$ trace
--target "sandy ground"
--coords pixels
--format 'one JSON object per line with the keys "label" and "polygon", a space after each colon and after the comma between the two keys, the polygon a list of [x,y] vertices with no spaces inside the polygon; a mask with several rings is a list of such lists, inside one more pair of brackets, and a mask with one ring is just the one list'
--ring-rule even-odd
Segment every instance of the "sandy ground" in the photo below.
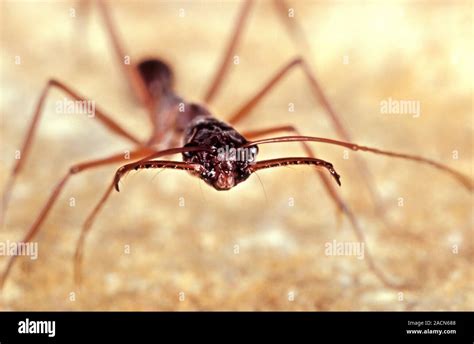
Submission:
{"label": "sandy ground", "polygon": [[[342,176],[343,187],[339,191],[358,215],[376,264],[395,280],[411,282],[415,289],[387,289],[368,268],[365,260],[351,255],[329,256],[325,252],[325,243],[357,241],[347,220],[337,218],[335,208],[312,171],[306,167],[265,170],[229,192],[215,192],[201,181],[176,171],[134,173],[125,178],[120,195],[115,192],[93,229],[86,245],[83,288],[79,291],[72,279],[72,258],[82,222],[118,166],[105,167],[73,177],[38,235],[39,259],[20,258],[0,296],[0,308],[19,310],[230,310],[473,310],[473,196],[449,177],[427,166],[363,153],[350,153],[346,160],[342,149],[314,144],[320,157],[332,161]],[[472,2],[358,2],[290,1],[312,47],[312,63],[324,88],[357,142],[403,152],[419,154],[441,161],[473,178],[473,131],[472,86],[473,65]],[[82,13],[70,17],[74,2],[9,2],[1,0],[1,142],[0,181],[3,186],[20,145],[41,88],[50,77],[56,77],[92,99],[126,127],[145,138],[148,128],[145,114],[131,96],[113,55],[96,9],[90,12],[87,25],[81,27]],[[177,73],[177,90],[190,101],[201,99],[228,37],[239,6],[233,2],[189,2],[115,1],[112,10],[132,59],[156,55],[172,63]],[[19,240],[33,221],[54,184],[73,163],[129,149],[128,143],[114,137],[88,117],[55,113],[55,102],[65,97],[56,90],[50,94],[32,154],[18,182],[0,237],[2,242]],[[238,50],[240,64],[232,67],[226,86],[210,107],[217,117],[225,119],[283,65],[298,53],[268,2],[258,2]],[[320,106],[313,100],[302,71],[293,71],[237,129],[243,130],[293,122],[306,135],[337,137]],[[362,154],[369,165],[391,225],[385,226],[375,217],[368,194],[356,170],[352,154]],[[419,101],[420,116],[381,113],[381,102],[387,98]],[[296,144],[261,147],[261,158],[304,154]],[[295,103],[295,112],[288,112],[288,103]],[[15,64],[15,56],[20,56],[22,64]]]}

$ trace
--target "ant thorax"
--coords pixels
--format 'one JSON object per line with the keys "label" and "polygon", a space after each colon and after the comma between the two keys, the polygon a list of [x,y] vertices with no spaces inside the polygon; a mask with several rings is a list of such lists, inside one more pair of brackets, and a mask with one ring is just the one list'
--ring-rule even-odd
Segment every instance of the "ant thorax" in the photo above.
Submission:
{"label": "ant thorax", "polygon": [[245,138],[229,125],[210,116],[197,116],[190,124],[185,135],[185,147],[208,147],[210,150],[183,153],[183,159],[185,162],[201,164],[201,171],[194,173],[199,177],[218,190],[227,190],[242,182],[248,178],[251,173],[250,166],[255,163],[258,150],[257,146],[244,147],[248,142]]}

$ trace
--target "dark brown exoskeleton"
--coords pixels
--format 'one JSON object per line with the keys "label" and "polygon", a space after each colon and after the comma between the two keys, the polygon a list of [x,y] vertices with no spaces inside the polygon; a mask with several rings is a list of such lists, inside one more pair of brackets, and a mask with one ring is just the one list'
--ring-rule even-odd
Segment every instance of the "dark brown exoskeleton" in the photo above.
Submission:
{"label": "dark brown exoskeleton", "polygon": [[[294,164],[311,164],[326,168],[340,186],[340,177],[335,171],[331,163],[315,158],[301,158],[277,159],[257,164],[256,157],[258,150],[257,145],[252,145],[247,139],[228,124],[215,118],[203,105],[192,103],[187,103],[174,92],[174,77],[171,68],[163,61],[155,59],[149,59],[139,64],[138,69],[148,91],[154,100],[157,127],[149,142],[150,145],[163,144],[174,147],[180,144],[179,139],[183,138],[181,144],[184,149],[182,153],[184,164],[161,166],[166,167],[171,166],[176,169],[187,169],[192,174],[200,178],[217,190],[228,190],[247,179],[254,172],[259,169]],[[152,168],[158,167],[155,162],[150,162],[148,158],[143,161],[126,165],[117,172],[115,180],[115,188],[119,191],[118,183],[122,175],[131,169]]]}
{"label": "dark brown exoskeleton", "polygon": [[[269,160],[257,163],[258,146],[249,141],[228,124],[215,118],[202,106],[194,103],[188,104],[179,102],[166,109],[174,117],[172,122],[181,124],[175,126],[174,136],[176,137],[183,132],[183,149],[182,154],[184,163],[178,164],[172,164],[161,161],[151,161],[147,158],[138,162],[125,165],[117,171],[114,181],[116,190],[119,191],[119,182],[121,177],[130,170],[144,169],[161,167],[187,170],[193,175],[198,177],[219,191],[228,190],[247,179],[252,173],[260,169],[279,166],[289,165],[310,164],[326,168],[340,186],[340,177],[329,162],[314,158],[286,158]],[[165,101],[168,105],[179,100],[172,91],[167,92],[170,98]],[[182,113],[176,110],[181,107]]]}
{"label": "dark brown exoskeleton", "polygon": [[[230,126],[204,113],[205,109],[202,109],[202,113],[193,119],[189,124],[186,130],[184,138],[185,147],[200,147],[207,146],[211,147],[211,151],[183,152],[183,160],[189,163],[198,163],[203,167],[193,174],[199,177],[217,190],[227,190],[246,180],[252,172],[251,167],[255,164],[258,147],[254,146],[248,147],[250,154],[236,154],[248,141],[234,129]],[[201,111],[201,107],[196,106],[197,111]],[[225,153],[231,151],[235,153],[232,155]]]}
{"label": "dark brown exoskeleton", "polygon": [[[263,168],[262,164],[256,166],[256,156],[258,152],[258,146],[252,144],[234,129],[225,123],[217,120],[210,116],[200,115],[190,123],[185,136],[185,147],[206,146],[211,147],[211,151],[183,152],[183,160],[192,163],[198,163],[203,167],[195,174],[217,190],[227,190],[246,180],[252,173],[258,169]],[[327,168],[340,186],[340,178],[333,168],[331,163],[315,158],[312,162],[316,165]],[[268,163],[266,167],[289,164],[298,164],[298,160],[290,159],[290,160]],[[300,163],[304,163],[308,164],[311,162],[305,159],[301,159]]]}
{"label": "dark brown exoskeleton", "polygon": [[[188,171],[198,177],[217,190],[229,190],[244,181],[257,170],[287,165],[312,165],[338,210],[348,218],[358,240],[365,243],[365,237],[355,215],[331,182],[328,172],[340,186],[340,178],[331,163],[317,158],[308,142],[316,142],[340,146],[350,149],[410,160],[430,165],[452,176],[470,191],[474,190],[472,181],[459,172],[445,165],[420,156],[392,152],[351,143],[350,134],[331,105],[309,64],[299,56],[286,64],[228,119],[228,124],[213,117],[205,106],[186,102],[175,92],[172,71],[168,64],[159,59],[148,59],[136,64],[122,64],[123,57],[127,55],[121,44],[109,13],[104,3],[99,1],[99,7],[114,48],[115,53],[133,93],[147,111],[150,122],[150,135],[144,142],[122,127],[102,110],[96,107],[94,119],[118,136],[131,142],[134,146],[127,157],[120,153],[95,160],[87,161],[71,166],[53,189],[45,204],[24,237],[23,242],[31,241],[37,234],[60,194],[71,177],[81,172],[105,165],[122,163],[129,159],[134,161],[119,168],[109,186],[84,223],[76,249],[74,263],[76,281],[79,283],[84,241],[97,215],[104,205],[114,188],[118,190],[121,177],[130,170],[154,168],[168,168]],[[233,127],[250,114],[255,106],[294,68],[301,68],[315,98],[325,110],[335,130],[343,141],[302,135],[293,125],[284,125],[239,133]],[[16,177],[22,169],[31,146],[48,92],[54,86],[76,101],[86,99],[60,81],[50,79],[41,94],[30,125],[21,148],[22,158],[16,161],[3,195],[4,214]],[[243,4],[230,40],[221,62],[204,97],[204,104],[209,104],[215,98],[226,75],[253,2],[248,0]],[[259,144],[299,142],[306,153],[305,157],[286,157],[260,161],[256,160]],[[287,11],[289,7],[281,0],[274,0],[275,6],[290,33],[297,42],[306,43],[302,31],[295,20],[288,20]],[[377,205],[377,190],[369,176],[366,164],[361,159],[357,160],[361,181],[370,192]],[[403,284],[392,282],[375,264],[365,246],[365,260],[369,267],[386,286],[398,288]],[[0,288],[4,284],[16,258],[12,255],[0,280]],[[182,161],[156,160],[174,154],[182,154]],[[286,133],[291,135],[269,138],[264,137],[278,133]],[[377,211],[378,216],[383,217],[383,212]]]}

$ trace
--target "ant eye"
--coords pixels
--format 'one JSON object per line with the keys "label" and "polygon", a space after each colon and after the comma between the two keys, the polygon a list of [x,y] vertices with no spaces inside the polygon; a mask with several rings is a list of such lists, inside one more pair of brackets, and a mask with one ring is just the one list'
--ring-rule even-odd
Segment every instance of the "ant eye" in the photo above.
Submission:
{"label": "ant eye", "polygon": [[215,170],[211,169],[213,170],[206,170],[203,172],[203,176],[207,178],[211,178],[211,179],[215,177],[215,174],[216,176]]}

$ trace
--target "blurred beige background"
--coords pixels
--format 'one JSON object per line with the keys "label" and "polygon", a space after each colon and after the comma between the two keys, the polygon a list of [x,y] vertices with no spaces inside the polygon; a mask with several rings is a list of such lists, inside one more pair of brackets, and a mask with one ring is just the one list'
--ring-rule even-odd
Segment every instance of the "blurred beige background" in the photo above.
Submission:
{"label": "blurred beige background", "polygon": [[[83,288],[80,292],[73,283],[72,258],[82,222],[118,167],[107,167],[74,176],[39,234],[39,260],[19,259],[0,297],[1,308],[20,310],[168,310],[172,309],[249,310],[451,310],[474,309],[473,275],[472,195],[439,171],[409,162],[356,152],[345,160],[342,149],[314,144],[320,157],[333,162],[342,177],[341,193],[359,217],[376,264],[395,279],[415,283],[415,290],[386,289],[367,267],[366,262],[355,257],[329,257],[324,254],[325,242],[357,240],[346,220],[338,221],[335,208],[312,171],[305,167],[265,170],[229,192],[216,192],[197,179],[175,171],[136,173],[125,178],[120,195],[115,192],[93,229],[86,245]],[[311,62],[327,94],[358,143],[425,156],[443,162],[472,177],[473,112],[472,107],[473,46],[471,2],[407,2],[385,1],[361,2],[289,1],[308,38],[313,54]],[[86,20],[79,11],[74,19],[69,15],[76,2],[13,2],[1,0],[1,60],[1,150],[0,181],[3,186],[43,85],[53,76],[92,99],[127,128],[145,137],[148,129],[145,114],[131,98],[94,5]],[[112,12],[133,61],[148,56],[161,56],[175,67],[178,90],[186,99],[200,101],[232,28],[240,4],[235,2],[195,1],[191,2],[113,1]],[[71,164],[128,149],[127,143],[110,136],[102,127],[79,115],[57,115],[54,105],[65,96],[55,90],[50,96],[29,162],[17,185],[0,241],[21,239],[56,182]],[[268,1],[258,1],[238,50],[241,64],[232,67],[224,88],[210,108],[218,118],[225,119],[298,52]],[[336,137],[323,111],[313,99],[301,71],[293,71],[238,129],[243,130],[293,122],[306,135]],[[373,214],[371,203],[351,156],[362,154],[370,167],[392,224],[388,229]],[[380,114],[380,102],[386,98],[420,100],[422,116]],[[262,146],[260,158],[303,154],[297,144]],[[288,103],[295,103],[295,113],[288,113]],[[69,207],[70,197],[76,198],[76,207]],[[15,65],[15,56],[21,56],[21,65]],[[287,206],[290,198],[294,199],[294,207]],[[451,158],[456,149],[460,159]],[[397,206],[401,196],[405,206]],[[127,244],[131,254],[123,253]],[[453,255],[453,245],[460,251]],[[186,15],[179,17],[181,7]]]}

